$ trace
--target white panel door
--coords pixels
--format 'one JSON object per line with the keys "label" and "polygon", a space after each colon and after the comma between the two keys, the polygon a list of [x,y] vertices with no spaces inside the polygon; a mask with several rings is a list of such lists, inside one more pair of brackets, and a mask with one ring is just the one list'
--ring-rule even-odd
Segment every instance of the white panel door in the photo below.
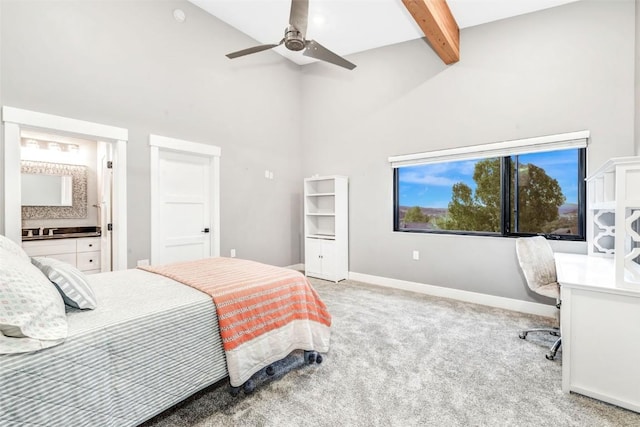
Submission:
{"label": "white panel door", "polygon": [[158,183],[159,209],[158,216],[160,239],[159,251],[157,263],[166,263],[200,259],[211,256],[211,189],[212,185],[211,176],[211,156],[161,150],[159,154],[158,165]]}

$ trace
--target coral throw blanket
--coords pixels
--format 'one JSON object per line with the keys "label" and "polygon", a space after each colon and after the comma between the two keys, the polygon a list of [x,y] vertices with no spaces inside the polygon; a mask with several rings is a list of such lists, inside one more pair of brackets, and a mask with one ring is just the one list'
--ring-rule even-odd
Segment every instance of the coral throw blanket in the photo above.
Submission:
{"label": "coral throw blanket", "polygon": [[331,317],[323,303],[304,275],[296,271],[240,259],[219,257],[153,267],[149,266],[139,267],[147,271],[160,274],[204,292],[213,298],[217,311],[222,340],[226,356],[231,385],[240,386],[256,372],[274,362],[283,358],[292,351],[298,349],[326,352],[329,348]]}

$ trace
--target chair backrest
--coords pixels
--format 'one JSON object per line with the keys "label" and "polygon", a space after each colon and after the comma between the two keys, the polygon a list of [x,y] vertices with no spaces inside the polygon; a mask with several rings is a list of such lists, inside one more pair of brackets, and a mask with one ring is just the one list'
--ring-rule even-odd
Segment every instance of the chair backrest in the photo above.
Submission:
{"label": "chair backrest", "polygon": [[552,284],[557,282],[557,277],[553,251],[551,247],[545,238],[541,236],[525,237],[516,239],[516,251],[519,263],[522,269],[528,285],[531,290],[535,292],[539,288],[543,286]]}

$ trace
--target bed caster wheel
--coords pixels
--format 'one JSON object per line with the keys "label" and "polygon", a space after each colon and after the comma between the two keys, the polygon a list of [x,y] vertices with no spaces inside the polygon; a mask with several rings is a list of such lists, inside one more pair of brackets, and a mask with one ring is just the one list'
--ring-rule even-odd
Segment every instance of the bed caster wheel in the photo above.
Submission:
{"label": "bed caster wheel", "polygon": [[317,353],[313,351],[305,351],[304,354],[304,359],[307,364],[313,364],[315,361],[316,363],[316,357]]}
{"label": "bed caster wheel", "polygon": [[229,391],[232,397],[237,397],[240,392],[241,388],[242,387],[235,387],[231,386]]}
{"label": "bed caster wheel", "polygon": [[520,332],[519,334],[519,338],[521,339],[525,339],[527,335],[527,333],[525,332]]}
{"label": "bed caster wheel", "polygon": [[266,369],[266,374],[269,376],[273,376],[275,373],[275,368],[271,365],[269,365]]}
{"label": "bed caster wheel", "polygon": [[323,359],[322,355],[318,354],[317,354],[316,358],[316,362],[317,364],[321,364],[323,360]]}
{"label": "bed caster wheel", "polygon": [[256,387],[256,385],[254,381],[252,380],[248,380],[244,383],[243,388],[245,394],[250,394],[254,392]]}

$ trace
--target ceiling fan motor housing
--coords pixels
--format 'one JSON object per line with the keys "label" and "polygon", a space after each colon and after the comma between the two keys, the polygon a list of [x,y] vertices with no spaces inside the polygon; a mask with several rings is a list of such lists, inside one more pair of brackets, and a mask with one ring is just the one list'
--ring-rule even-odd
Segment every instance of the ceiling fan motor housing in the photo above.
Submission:
{"label": "ceiling fan motor housing", "polygon": [[304,39],[301,33],[294,26],[290,25],[285,29],[284,42],[287,49],[294,51],[299,51],[305,48],[305,44]]}

